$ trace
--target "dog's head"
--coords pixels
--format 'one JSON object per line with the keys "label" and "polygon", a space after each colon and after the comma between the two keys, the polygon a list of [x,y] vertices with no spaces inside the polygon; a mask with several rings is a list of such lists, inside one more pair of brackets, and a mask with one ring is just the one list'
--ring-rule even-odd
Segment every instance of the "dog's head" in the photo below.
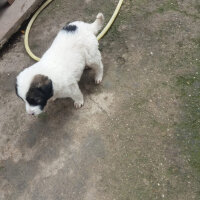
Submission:
{"label": "dog's head", "polygon": [[[41,75],[35,75],[32,80],[30,85],[27,91],[23,90],[23,85],[19,85],[22,83],[16,83],[16,91],[17,95],[25,101],[26,110],[28,114],[35,115],[39,115],[43,110],[47,103],[48,99],[50,99],[53,95],[53,87],[52,82],[47,76]],[[19,92],[20,88],[22,90]],[[26,93],[27,94],[22,94],[22,93]]]}

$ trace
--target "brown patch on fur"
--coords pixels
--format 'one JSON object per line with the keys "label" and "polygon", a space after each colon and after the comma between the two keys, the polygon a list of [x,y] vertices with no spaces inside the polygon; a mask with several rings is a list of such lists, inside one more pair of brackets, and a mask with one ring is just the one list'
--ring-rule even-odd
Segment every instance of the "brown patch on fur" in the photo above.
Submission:
{"label": "brown patch on fur", "polygon": [[48,85],[50,83],[50,79],[46,76],[38,74],[39,75],[35,75],[31,83],[30,88],[39,88],[45,85]]}

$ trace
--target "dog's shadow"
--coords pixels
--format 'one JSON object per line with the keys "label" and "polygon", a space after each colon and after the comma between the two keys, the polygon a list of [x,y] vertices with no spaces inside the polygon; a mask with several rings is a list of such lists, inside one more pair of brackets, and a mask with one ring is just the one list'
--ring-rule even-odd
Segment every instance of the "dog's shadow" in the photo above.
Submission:
{"label": "dog's shadow", "polygon": [[94,71],[92,69],[88,68],[87,67],[84,71],[84,72],[79,83],[79,86],[84,96],[85,94],[86,96],[94,93],[98,90],[100,90],[100,88],[96,83],[95,85],[94,78]]}
{"label": "dog's shadow", "polygon": [[[25,139],[24,137],[22,142],[21,140],[21,145],[25,145],[26,147],[31,148],[37,144],[42,140],[47,137],[50,142],[51,138],[55,138],[51,141],[61,138],[66,137],[70,138],[71,134],[63,130],[67,130],[63,126],[67,127],[67,122],[71,120],[78,120],[79,116],[76,112],[78,112],[79,111],[75,109],[73,105],[73,100],[69,98],[65,98],[63,99],[58,99],[53,102],[48,103],[48,105],[46,109],[46,112],[40,115],[34,122],[30,124],[30,126],[26,132],[25,135]],[[94,79],[94,74],[93,70],[89,69],[86,69],[83,74],[81,79],[79,83],[79,86],[84,96],[85,97],[96,92],[102,88],[95,84]]]}

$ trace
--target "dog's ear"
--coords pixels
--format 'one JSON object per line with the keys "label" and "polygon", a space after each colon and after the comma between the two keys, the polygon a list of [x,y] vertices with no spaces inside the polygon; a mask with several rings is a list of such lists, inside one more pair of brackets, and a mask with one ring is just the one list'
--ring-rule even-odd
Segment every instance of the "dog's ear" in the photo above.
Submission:
{"label": "dog's ear", "polygon": [[18,97],[19,97],[18,91],[18,87],[17,82],[16,80],[15,87],[15,92]]}
{"label": "dog's ear", "polygon": [[15,92],[18,97],[22,100],[23,100],[19,95],[18,90],[18,86],[17,81],[16,79],[15,86]]}
{"label": "dog's ear", "polygon": [[33,80],[31,84],[30,88],[36,88],[41,91],[44,95],[46,99],[48,99],[52,97],[53,95],[53,87],[52,82],[47,76],[41,75],[36,75]]}

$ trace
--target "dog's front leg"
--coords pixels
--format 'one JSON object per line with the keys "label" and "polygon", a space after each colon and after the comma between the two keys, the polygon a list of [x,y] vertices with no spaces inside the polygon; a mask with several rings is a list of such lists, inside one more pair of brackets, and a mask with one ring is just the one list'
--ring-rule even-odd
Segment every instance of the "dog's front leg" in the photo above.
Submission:
{"label": "dog's front leg", "polygon": [[84,103],[83,95],[79,88],[78,83],[75,83],[71,85],[70,87],[71,93],[70,91],[70,96],[74,101],[74,105],[76,109],[77,107],[77,109],[82,107]]}

